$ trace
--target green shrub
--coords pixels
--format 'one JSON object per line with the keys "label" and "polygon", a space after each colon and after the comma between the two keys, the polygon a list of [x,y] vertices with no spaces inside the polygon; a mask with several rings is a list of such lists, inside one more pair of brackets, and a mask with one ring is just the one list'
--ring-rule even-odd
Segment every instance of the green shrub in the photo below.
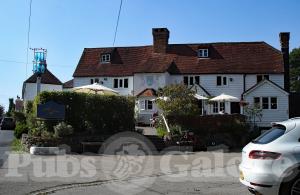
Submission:
{"label": "green shrub", "polygon": [[43,122],[39,121],[35,123],[37,124],[36,127],[30,129],[29,134],[31,136],[35,137],[39,137],[43,134],[41,133],[44,132],[48,131],[47,127],[43,121],[41,121]]}
{"label": "green shrub", "polygon": [[181,135],[182,134],[182,130],[181,126],[177,125],[171,125],[169,128],[171,133],[173,134],[171,135]]}
{"label": "green shrub", "polygon": [[68,136],[73,134],[73,128],[72,126],[65,123],[66,122],[62,122],[58,124],[59,125],[54,126],[54,136],[59,138]]}
{"label": "green shrub", "polygon": [[16,127],[14,131],[14,136],[19,139],[20,139],[23,133],[28,133],[28,126],[24,123],[20,123],[19,121],[16,125]]}
{"label": "green shrub", "polygon": [[54,137],[54,134],[52,132],[46,131],[42,131],[41,133],[41,137],[44,139],[50,139]]}
{"label": "green shrub", "polygon": [[163,137],[168,134],[167,129],[162,127],[160,127],[156,128],[156,129],[158,137]]}
{"label": "green shrub", "polygon": [[13,118],[14,118],[16,122],[22,123],[26,123],[26,117],[24,113],[22,112],[13,112]]}
{"label": "green shrub", "polygon": [[[35,98],[33,107],[32,112],[35,117],[37,104],[42,104],[52,100],[60,104],[65,105],[65,122],[73,127],[75,132],[90,131],[92,127],[96,132],[96,134],[113,134],[122,131],[131,131],[135,129],[134,118],[134,109],[135,103],[134,98],[130,97],[118,96],[112,96],[89,94],[84,93],[68,92],[42,92]],[[85,121],[89,121],[89,127],[86,127]],[[34,127],[34,121],[30,123],[32,123]],[[53,130],[47,129],[51,132]],[[53,126],[57,124],[52,124]]]}

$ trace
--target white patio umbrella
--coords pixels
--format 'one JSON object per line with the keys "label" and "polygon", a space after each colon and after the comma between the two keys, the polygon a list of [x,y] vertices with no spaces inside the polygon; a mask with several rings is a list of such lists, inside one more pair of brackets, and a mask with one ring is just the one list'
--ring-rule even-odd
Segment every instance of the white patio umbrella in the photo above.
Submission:
{"label": "white patio umbrella", "polygon": [[73,88],[73,91],[77,92],[88,93],[96,94],[107,95],[116,95],[120,94],[118,92],[114,90],[104,86],[97,83],[94,83],[94,84],[82,86]]}
{"label": "white patio umbrella", "polygon": [[200,94],[195,94],[194,97],[199,100],[207,100],[209,98],[199,95]]}
{"label": "white patio umbrella", "polygon": [[156,97],[158,98],[151,99],[151,101],[162,100],[167,101],[171,98],[164,96],[160,96],[162,97]]}
{"label": "white patio umbrella", "polygon": [[225,103],[225,101],[230,102],[238,102],[240,101],[239,98],[232,96],[222,93],[222,94],[211,99],[208,101],[216,101],[220,102],[224,101]]}

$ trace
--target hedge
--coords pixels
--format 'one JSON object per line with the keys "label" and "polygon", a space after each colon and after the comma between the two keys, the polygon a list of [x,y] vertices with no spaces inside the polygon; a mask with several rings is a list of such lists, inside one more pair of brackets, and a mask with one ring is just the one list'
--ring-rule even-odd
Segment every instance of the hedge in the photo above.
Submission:
{"label": "hedge", "polygon": [[236,114],[230,115],[218,115],[196,116],[168,116],[168,121],[170,125],[178,125],[182,127],[182,130],[188,130],[192,131],[201,138],[206,139],[220,139],[221,143],[223,141],[228,145],[235,147],[244,145],[249,140],[249,136],[248,127],[246,123],[246,119],[244,115]]}
{"label": "hedge", "polygon": [[[81,93],[71,92],[43,92],[37,96],[34,102],[33,111],[36,115],[37,104],[43,104],[49,101],[54,101],[57,103],[65,105],[66,111],[65,122],[73,127],[75,132],[81,132],[86,130],[87,128],[84,124],[90,123],[95,130],[97,134],[111,134],[122,131],[129,131],[134,129],[134,99],[130,97],[118,96],[112,96],[92,94]],[[48,125],[53,127],[55,122],[46,122],[52,124]]]}

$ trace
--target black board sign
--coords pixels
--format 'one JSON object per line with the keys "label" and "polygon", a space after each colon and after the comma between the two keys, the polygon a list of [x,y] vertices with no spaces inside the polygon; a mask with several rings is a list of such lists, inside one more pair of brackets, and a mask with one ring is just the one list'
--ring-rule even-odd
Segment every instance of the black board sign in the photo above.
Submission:
{"label": "black board sign", "polygon": [[37,107],[37,118],[39,118],[49,120],[64,120],[65,116],[65,106],[57,103],[53,101],[49,101],[44,104],[39,104]]}

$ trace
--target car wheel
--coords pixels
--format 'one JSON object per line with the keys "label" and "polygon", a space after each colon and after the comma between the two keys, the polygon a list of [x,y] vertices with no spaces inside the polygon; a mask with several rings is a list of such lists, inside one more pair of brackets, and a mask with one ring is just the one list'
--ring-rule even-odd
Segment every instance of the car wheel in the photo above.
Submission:
{"label": "car wheel", "polygon": [[294,176],[290,176],[287,178],[285,180],[282,184],[280,188],[280,195],[300,195],[300,175],[298,171],[298,173],[295,177],[295,174],[291,174]]}

